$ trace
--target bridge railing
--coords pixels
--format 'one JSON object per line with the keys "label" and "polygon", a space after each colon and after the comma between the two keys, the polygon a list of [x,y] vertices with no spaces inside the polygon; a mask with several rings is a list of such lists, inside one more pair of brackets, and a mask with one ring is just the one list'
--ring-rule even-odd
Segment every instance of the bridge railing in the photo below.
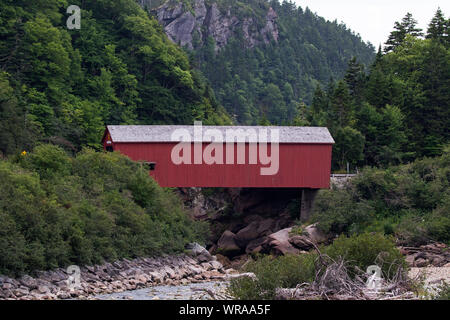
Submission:
{"label": "bridge railing", "polygon": [[357,176],[357,174],[331,174],[331,178],[351,178]]}

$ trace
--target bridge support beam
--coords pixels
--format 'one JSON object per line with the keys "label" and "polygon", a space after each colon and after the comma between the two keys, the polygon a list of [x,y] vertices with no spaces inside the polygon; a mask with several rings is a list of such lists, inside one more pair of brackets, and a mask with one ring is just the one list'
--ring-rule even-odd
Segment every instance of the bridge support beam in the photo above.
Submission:
{"label": "bridge support beam", "polygon": [[318,189],[302,189],[301,193],[301,197],[300,218],[301,222],[305,222],[310,219],[313,206],[315,198],[318,192]]}

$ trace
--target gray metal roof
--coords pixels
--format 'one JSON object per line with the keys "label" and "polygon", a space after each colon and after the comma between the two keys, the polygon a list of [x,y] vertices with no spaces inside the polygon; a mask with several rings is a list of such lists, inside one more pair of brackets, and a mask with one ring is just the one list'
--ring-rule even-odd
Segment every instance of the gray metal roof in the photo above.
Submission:
{"label": "gray metal roof", "polygon": [[[331,135],[328,129],[324,127],[302,127],[248,126],[202,126],[202,131],[203,135],[210,133],[221,134],[223,138],[222,142],[256,142],[249,138],[252,133],[256,133],[257,142],[265,141],[260,137],[267,137],[267,142],[276,142],[271,140],[271,133],[275,133],[278,129],[279,137],[279,143],[304,143],[327,144],[333,144],[334,140]],[[190,141],[195,142],[200,140],[194,136],[194,126],[176,126],[172,125],[158,126],[147,125],[139,126],[123,126],[109,125],[107,128],[114,143],[161,142],[178,142],[183,141],[179,134],[172,135],[175,133],[180,133],[184,132],[190,136]],[[214,142],[214,138],[204,136],[202,142]]]}

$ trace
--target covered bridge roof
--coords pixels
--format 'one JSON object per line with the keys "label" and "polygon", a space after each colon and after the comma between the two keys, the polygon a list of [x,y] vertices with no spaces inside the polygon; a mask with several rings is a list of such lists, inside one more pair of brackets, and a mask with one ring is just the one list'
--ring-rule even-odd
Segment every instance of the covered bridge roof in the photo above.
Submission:
{"label": "covered bridge roof", "polygon": [[[238,141],[248,141],[248,136],[249,130],[255,130],[257,134],[262,130],[267,129],[270,143],[270,134],[271,130],[279,130],[279,143],[306,144],[334,144],[334,140],[331,135],[328,129],[324,127],[297,127],[255,126],[202,126],[203,133],[210,129],[217,130],[223,135],[224,142],[226,142],[227,130],[234,130],[237,132]],[[156,126],[151,125],[133,126],[125,126],[109,125],[107,128],[113,142],[118,143],[151,143],[178,142],[181,140],[172,140],[172,134],[178,129],[183,129],[188,131],[194,142],[194,126],[176,126],[172,125]],[[204,136],[202,142],[212,142],[213,139]],[[235,130],[241,129],[240,132]]]}

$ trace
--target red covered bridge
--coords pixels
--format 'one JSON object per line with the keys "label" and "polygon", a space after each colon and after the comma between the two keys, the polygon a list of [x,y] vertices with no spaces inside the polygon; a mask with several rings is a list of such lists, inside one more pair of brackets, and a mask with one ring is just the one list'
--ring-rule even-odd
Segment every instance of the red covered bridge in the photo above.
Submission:
{"label": "red covered bridge", "polygon": [[[307,191],[330,187],[331,157],[334,141],[327,128],[315,127],[259,127],[201,126],[107,126],[103,139],[104,148],[108,151],[118,151],[136,161],[149,163],[150,173],[162,187],[216,187],[239,188],[299,188]],[[303,190],[303,200],[313,199],[314,192],[308,197]]]}

